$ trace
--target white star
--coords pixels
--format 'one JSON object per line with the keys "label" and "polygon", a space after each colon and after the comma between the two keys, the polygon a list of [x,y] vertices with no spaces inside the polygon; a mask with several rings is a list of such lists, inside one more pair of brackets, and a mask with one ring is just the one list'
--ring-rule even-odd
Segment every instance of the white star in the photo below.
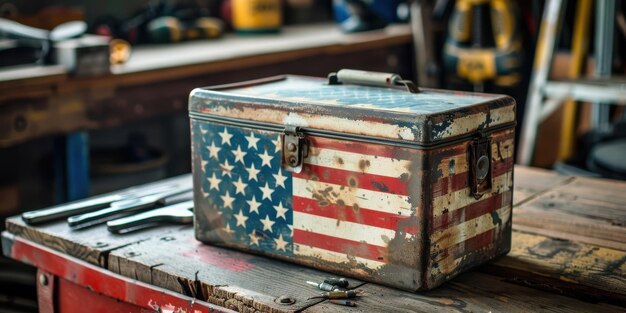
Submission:
{"label": "white star", "polygon": [[254,196],[253,196],[251,200],[245,201],[249,204],[250,208],[250,213],[255,212],[258,214],[260,214],[259,213],[258,209],[261,204],[262,203],[257,202]]}
{"label": "white star", "polygon": [[218,134],[222,139],[222,145],[228,144],[226,145],[231,145],[230,141],[233,135],[229,134],[226,128],[224,128],[224,131]]}
{"label": "white star", "polygon": [[236,188],[236,194],[239,193],[246,195],[245,194],[245,189],[246,185],[242,180],[240,176],[238,179],[238,181],[234,182],[233,183],[233,184]]}
{"label": "white star", "polygon": [[265,165],[266,165],[269,167],[271,167],[271,163],[270,163],[273,157],[268,154],[267,151],[264,151],[264,153],[258,156],[262,159],[262,163],[261,167]]}
{"label": "white star", "polygon": [[211,157],[215,158],[217,161],[218,157],[218,153],[221,149],[220,147],[216,146],[214,142],[211,142],[211,145],[206,148],[209,150],[210,156]]}
{"label": "white star", "polygon": [[200,131],[203,136],[205,134],[209,131],[207,129],[201,128],[200,127]]}
{"label": "white star", "polygon": [[228,191],[226,191],[226,194],[219,197],[223,200],[224,204],[224,207],[232,209],[233,208],[232,205],[235,198],[234,198],[230,196]]}
{"label": "white star", "polygon": [[208,162],[208,161],[203,160],[199,161],[201,162],[201,171],[204,172],[205,172],[205,168]]}
{"label": "white star", "polygon": [[276,185],[275,183],[276,189],[278,186],[282,186],[284,188],[286,188],[284,183],[287,178],[286,176],[283,176],[282,171],[280,168],[278,174],[272,174],[276,180]]}
{"label": "white star", "polygon": [[232,151],[235,157],[235,163],[239,161],[243,164],[245,165],[244,161],[244,157],[246,154],[246,152],[242,151],[240,146],[238,146],[237,149]]}
{"label": "white star", "polygon": [[209,190],[214,189],[218,190],[219,192],[219,185],[221,181],[221,179],[217,178],[214,172],[211,177],[207,179],[209,181],[210,185],[210,186]]}
{"label": "white star", "polygon": [[266,182],[265,186],[259,189],[263,192],[262,200],[266,198],[270,200],[271,202],[271,195],[273,191],[269,186],[269,183]]}
{"label": "white star", "polygon": [[261,139],[259,138],[254,137],[254,133],[252,131],[250,135],[245,137],[247,139],[248,143],[248,149],[257,149],[257,142]]}
{"label": "white star", "polygon": [[282,146],[281,137],[279,136],[277,136],[276,140],[272,140],[273,145],[274,143],[275,149],[275,153],[281,150]]}
{"label": "white star", "polygon": [[258,181],[257,175],[260,171],[255,168],[254,163],[253,165],[252,163],[250,168],[246,168],[246,170],[249,174],[249,179],[247,180],[254,180]]}
{"label": "white star", "polygon": [[280,233],[279,238],[275,239],[274,240],[276,244],[276,248],[277,250],[281,250],[286,251],[286,245],[289,243],[283,239],[282,234],[281,235]]}
{"label": "white star", "polygon": [[270,219],[268,214],[263,220],[260,220],[263,225],[263,230],[269,230],[271,233],[272,231],[272,227],[275,222]]}
{"label": "white star", "polygon": [[236,226],[241,226],[244,228],[246,228],[245,223],[248,218],[248,217],[245,216],[241,210],[240,210],[238,214],[234,215],[236,219]]}
{"label": "white star", "polygon": [[231,229],[229,224],[227,224],[225,225],[227,226],[222,229],[228,234],[233,234],[234,231]]}
{"label": "white star", "polygon": [[228,176],[232,177],[231,172],[234,166],[230,165],[229,166],[228,160],[224,160],[224,163],[219,165],[222,170],[222,176]]}
{"label": "white star", "polygon": [[277,219],[280,217],[282,217],[285,221],[286,219],[285,213],[289,210],[283,207],[282,202],[279,201],[278,206],[274,206],[274,210],[275,209],[277,213],[276,218]]}
{"label": "white star", "polygon": [[259,246],[259,241],[258,243],[259,238],[254,231],[253,232],[249,234],[250,241],[251,245],[255,245]]}

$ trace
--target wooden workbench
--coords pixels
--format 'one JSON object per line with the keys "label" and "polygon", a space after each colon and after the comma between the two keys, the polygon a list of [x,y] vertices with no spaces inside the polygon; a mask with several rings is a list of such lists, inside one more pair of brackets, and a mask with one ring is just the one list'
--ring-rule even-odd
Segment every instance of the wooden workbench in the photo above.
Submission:
{"label": "wooden workbench", "polygon": [[61,66],[24,66],[0,71],[0,147],[6,147],[34,138],[83,130],[91,130],[120,125],[131,121],[184,111],[189,93],[193,88],[217,84],[221,84],[280,74],[296,74],[324,76],[343,67],[393,72],[409,77],[412,73],[411,34],[409,25],[397,25],[378,30],[354,34],[344,34],[335,23],[318,24],[286,27],[278,34],[258,36],[238,36],[231,33],[219,39],[193,41],[175,44],[141,46],[134,49],[130,59],[126,64],[113,66],[111,75],[91,77],[74,77]]}
{"label": "wooden workbench", "polygon": [[[288,311],[323,312],[333,311],[400,312],[426,311],[467,312],[618,312],[626,310],[626,182],[561,176],[548,171],[517,166],[515,171],[512,250],[508,255],[456,278],[431,292],[409,293],[374,284],[351,280],[362,292],[355,308],[341,307],[318,299],[306,300],[319,292],[304,282],[308,280],[319,281],[331,274],[258,256],[201,244],[194,239],[192,226],[163,226],[125,235],[112,235],[101,226],[82,231],[72,231],[62,222],[36,227],[26,226],[18,216],[7,220],[7,231],[3,235],[4,254],[40,267],[40,275],[74,283],[73,292],[103,293],[106,300],[112,298],[150,309],[203,308],[219,311],[227,308],[247,312],[277,312]],[[163,297],[141,296],[126,285],[133,283],[158,290]],[[96,282],[88,282],[88,271],[98,271],[102,277]],[[125,280],[126,284],[122,291],[107,279]],[[278,304],[280,298],[296,301],[292,304]],[[101,301],[83,302],[83,307]],[[40,287],[40,303],[45,289]],[[49,281],[40,277],[40,283]]]}

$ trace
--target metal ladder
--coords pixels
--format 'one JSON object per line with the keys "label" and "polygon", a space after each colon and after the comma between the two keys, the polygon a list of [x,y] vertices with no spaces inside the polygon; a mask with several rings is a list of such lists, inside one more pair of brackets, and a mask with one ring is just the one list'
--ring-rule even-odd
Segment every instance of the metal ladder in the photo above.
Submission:
{"label": "metal ladder", "polygon": [[607,130],[609,126],[609,104],[617,104],[626,105],[626,77],[610,77],[612,54],[615,13],[615,0],[596,0],[595,51],[596,66],[593,78],[579,79],[567,81],[549,81],[548,77],[551,66],[559,23],[560,16],[563,11],[563,0],[548,0],[545,5],[536,51],[535,60],[527,100],[518,154],[518,163],[525,165],[531,165],[539,124],[567,99],[590,102],[594,103],[592,114],[591,127],[601,130]]}

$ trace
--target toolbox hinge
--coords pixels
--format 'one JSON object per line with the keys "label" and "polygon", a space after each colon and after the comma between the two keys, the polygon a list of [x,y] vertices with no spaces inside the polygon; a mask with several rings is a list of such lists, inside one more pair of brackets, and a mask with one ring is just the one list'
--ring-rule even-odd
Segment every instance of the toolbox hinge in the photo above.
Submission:
{"label": "toolbox hinge", "polygon": [[303,158],[308,157],[308,143],[304,134],[299,127],[286,125],[282,137],[283,148],[282,146],[283,156],[282,160],[284,168],[291,172],[299,173],[302,169]]}
{"label": "toolbox hinge", "polygon": [[491,141],[489,137],[480,134],[478,137],[474,138],[470,145],[469,153],[470,175],[470,182],[471,196],[477,199],[481,198],[483,194],[491,191],[492,185],[491,148]]}

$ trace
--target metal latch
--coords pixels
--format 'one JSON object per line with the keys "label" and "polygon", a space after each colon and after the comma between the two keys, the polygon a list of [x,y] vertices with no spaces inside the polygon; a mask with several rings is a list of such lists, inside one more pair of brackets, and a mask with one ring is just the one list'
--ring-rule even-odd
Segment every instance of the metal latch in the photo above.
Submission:
{"label": "metal latch", "polygon": [[482,197],[482,195],[490,191],[492,187],[491,150],[491,142],[489,137],[485,137],[481,135],[480,137],[474,139],[470,145],[469,154],[469,165],[471,194],[474,198],[478,199]]}
{"label": "metal latch", "polygon": [[299,127],[293,126],[286,126],[284,132],[282,140],[283,145],[282,149],[283,153],[283,164],[286,170],[297,173],[300,173],[302,169],[303,158],[308,157],[308,143],[303,132],[300,131]]}

